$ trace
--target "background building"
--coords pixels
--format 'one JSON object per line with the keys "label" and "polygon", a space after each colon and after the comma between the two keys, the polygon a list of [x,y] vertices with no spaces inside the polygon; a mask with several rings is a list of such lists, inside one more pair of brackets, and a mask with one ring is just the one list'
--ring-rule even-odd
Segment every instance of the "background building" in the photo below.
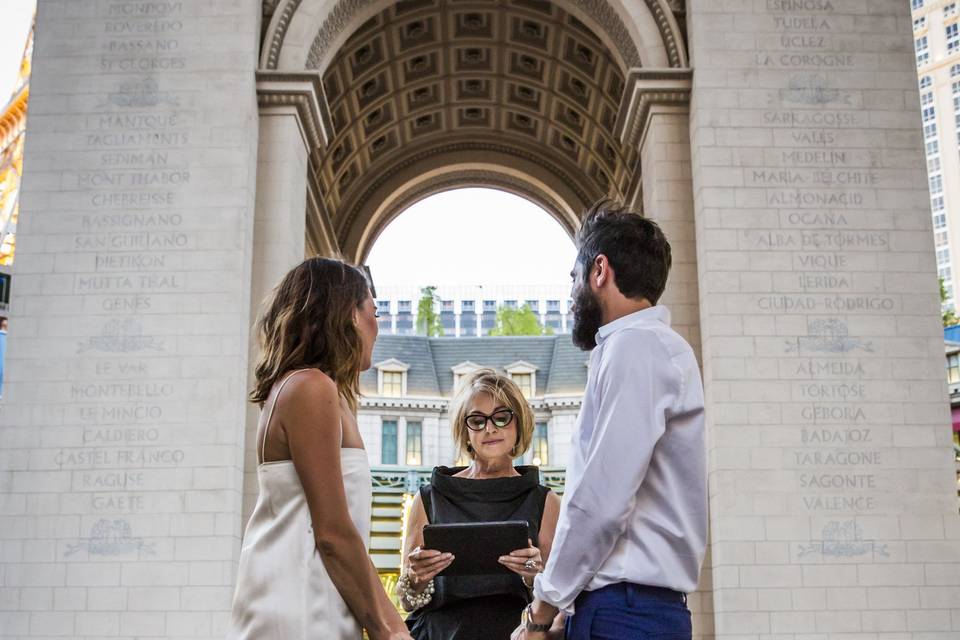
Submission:
{"label": "background building", "polygon": [[18,80],[13,93],[8,102],[0,110],[0,315],[5,315],[10,301],[11,277],[11,268],[13,264],[16,241],[16,229],[19,212],[19,197],[23,163],[23,157],[29,89],[30,67],[33,44],[33,35],[31,30],[22,58]]}
{"label": "background building", "polygon": [[911,0],[917,69],[921,101],[923,132],[930,193],[938,276],[943,280],[947,295],[943,308],[956,309],[955,273],[960,264],[960,145],[960,22],[957,0]]}
{"label": "background building", "polygon": [[[569,296],[569,286],[524,285],[477,286],[473,287],[439,286],[436,291],[440,301],[438,310],[444,337],[465,337],[486,336],[496,324],[496,313],[498,308],[503,307],[516,309],[526,305],[534,312],[542,326],[553,334],[564,334],[569,332],[571,302]],[[377,287],[377,301],[381,334],[413,335],[417,333],[417,308],[421,293],[420,286],[402,287]]]}

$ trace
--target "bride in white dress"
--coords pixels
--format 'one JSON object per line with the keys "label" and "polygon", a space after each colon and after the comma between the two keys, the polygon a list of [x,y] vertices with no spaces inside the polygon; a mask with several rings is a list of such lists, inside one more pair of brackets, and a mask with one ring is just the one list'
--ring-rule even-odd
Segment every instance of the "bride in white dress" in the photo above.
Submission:
{"label": "bride in white dress", "polygon": [[371,507],[371,476],[355,416],[360,372],[370,367],[373,347],[378,332],[376,308],[364,275],[356,268],[334,259],[310,258],[289,272],[275,291],[257,325],[262,354],[256,369],[256,386],[250,398],[262,407],[257,437],[259,498],[244,534],[228,639],[233,640],[360,640],[364,629],[371,640],[413,640],[383,589],[368,554]]}

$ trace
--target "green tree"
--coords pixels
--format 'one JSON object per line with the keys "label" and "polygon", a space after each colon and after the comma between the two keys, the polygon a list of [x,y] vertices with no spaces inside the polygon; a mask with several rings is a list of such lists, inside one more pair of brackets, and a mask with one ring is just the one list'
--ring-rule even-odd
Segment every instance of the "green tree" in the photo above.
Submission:
{"label": "green tree", "polygon": [[418,304],[417,313],[417,332],[428,337],[443,336],[443,329],[437,309],[440,300],[436,292],[436,286],[426,286],[421,288],[421,297]]}
{"label": "green tree", "polygon": [[[960,319],[958,319],[953,309],[946,308],[942,308],[942,322],[944,327],[948,327],[960,323]],[[947,301],[947,292],[945,287],[943,278],[939,278],[940,294],[940,298],[942,306]]]}
{"label": "green tree", "polygon": [[489,335],[494,336],[518,336],[541,335],[552,335],[554,330],[550,327],[544,327],[540,324],[539,319],[529,306],[525,304],[518,309],[503,307],[498,307],[495,327],[491,329]]}

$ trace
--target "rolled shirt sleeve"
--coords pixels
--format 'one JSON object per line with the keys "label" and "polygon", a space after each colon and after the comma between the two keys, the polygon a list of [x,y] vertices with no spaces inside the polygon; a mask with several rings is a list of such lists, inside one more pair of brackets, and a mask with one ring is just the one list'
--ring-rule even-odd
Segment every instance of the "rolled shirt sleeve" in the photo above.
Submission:
{"label": "rolled shirt sleeve", "polygon": [[590,380],[584,406],[573,446],[579,448],[580,466],[577,476],[564,495],[549,561],[544,572],[537,577],[534,590],[535,596],[569,614],[573,613],[575,599],[589,584],[622,535],[636,503],[639,488],[648,470],[655,446],[665,431],[667,415],[676,397],[676,381],[668,352],[652,332],[634,329],[620,332],[604,343],[602,352],[594,355],[596,372],[591,391]]}

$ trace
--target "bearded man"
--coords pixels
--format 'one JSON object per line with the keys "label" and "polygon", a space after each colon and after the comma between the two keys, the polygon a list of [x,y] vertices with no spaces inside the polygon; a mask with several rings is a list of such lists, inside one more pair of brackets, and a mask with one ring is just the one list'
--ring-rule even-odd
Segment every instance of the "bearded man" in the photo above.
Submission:
{"label": "bearded man", "polygon": [[[664,291],[671,262],[671,247],[656,223],[602,200],[588,212],[577,235],[578,257],[571,275],[574,322],[573,341],[579,348],[592,351],[584,398],[574,433],[563,499],[550,559],[543,573],[535,577],[534,598],[513,638],[523,640],[564,638],[568,640],[646,638],[689,640],[693,632],[685,595],[695,590],[705,550],[707,531],[707,497],[703,390],[698,364],[690,345],[670,327],[669,310],[656,304]],[[565,628],[553,623],[558,611],[566,613]]]}

